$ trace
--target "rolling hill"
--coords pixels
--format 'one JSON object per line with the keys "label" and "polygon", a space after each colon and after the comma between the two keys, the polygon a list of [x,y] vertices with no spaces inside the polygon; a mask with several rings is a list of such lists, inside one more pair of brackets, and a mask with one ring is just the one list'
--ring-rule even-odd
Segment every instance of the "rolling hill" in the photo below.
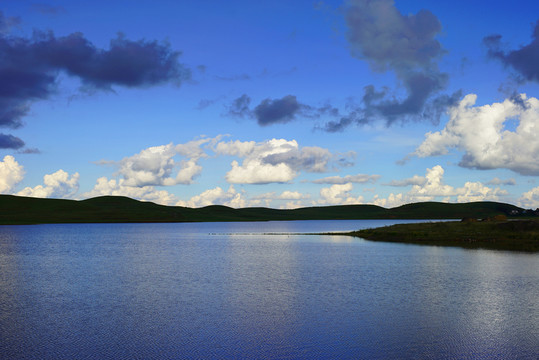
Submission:
{"label": "rolling hill", "polygon": [[125,197],[113,196],[105,196],[82,200],[47,199],[24,197],[9,195],[0,195],[0,224],[76,223],[109,223],[132,222],[193,222],[216,221],[260,221],[283,220],[321,220],[344,219],[460,219],[465,217],[484,218],[502,214],[508,216],[524,213],[522,209],[513,205],[495,202],[477,202],[458,204],[430,202],[413,203],[390,209],[372,205],[353,205],[310,207],[286,210],[258,207],[234,209],[229,207],[216,205],[199,208],[192,208],[173,206],[164,206],[149,202],[144,202]]}

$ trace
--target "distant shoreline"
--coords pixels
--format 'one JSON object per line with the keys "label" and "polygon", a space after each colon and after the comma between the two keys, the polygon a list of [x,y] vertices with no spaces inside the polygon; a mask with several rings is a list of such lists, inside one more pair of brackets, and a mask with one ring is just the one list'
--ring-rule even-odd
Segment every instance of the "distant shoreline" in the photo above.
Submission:
{"label": "distant shoreline", "polygon": [[0,224],[11,225],[57,223],[158,223],[191,222],[237,222],[303,220],[424,220],[449,219],[461,219],[467,217],[481,219],[498,215],[515,218],[538,217],[534,211],[523,209],[510,204],[495,202],[450,203],[430,202],[412,203],[389,209],[370,204],[323,206],[317,206],[292,209],[277,209],[260,207],[242,208],[234,208],[218,205],[213,205],[200,208],[194,208],[175,206],[166,206],[119,196],[105,196],[83,200],[49,199],[25,197],[9,195],[0,195]]}

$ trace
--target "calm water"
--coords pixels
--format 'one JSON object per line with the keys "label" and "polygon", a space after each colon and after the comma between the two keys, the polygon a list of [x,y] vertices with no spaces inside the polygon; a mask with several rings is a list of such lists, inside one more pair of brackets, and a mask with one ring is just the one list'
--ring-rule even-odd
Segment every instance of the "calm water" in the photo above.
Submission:
{"label": "calm water", "polygon": [[350,230],[381,225],[389,221],[304,221],[298,222],[171,224],[119,224],[0,226],[0,359],[39,359],[217,358],[496,359],[537,359],[539,355],[539,255],[371,242],[342,236],[279,235],[274,233]]}

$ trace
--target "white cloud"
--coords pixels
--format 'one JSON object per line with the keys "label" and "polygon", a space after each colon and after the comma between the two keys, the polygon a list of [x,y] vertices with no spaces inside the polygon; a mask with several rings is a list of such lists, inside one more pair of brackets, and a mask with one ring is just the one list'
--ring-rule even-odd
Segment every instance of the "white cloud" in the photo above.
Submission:
{"label": "white cloud", "polygon": [[280,183],[284,183],[289,182],[297,176],[297,173],[285,164],[272,165],[266,164],[262,164],[259,159],[251,159],[249,160],[245,160],[241,166],[236,160],[231,163],[232,168],[226,175],[226,179],[229,183],[236,184],[257,184]]}
{"label": "white cloud", "polygon": [[519,198],[518,203],[520,207],[526,208],[530,208],[534,209],[539,208],[539,187],[535,187],[527,192],[523,193],[521,197]]}
{"label": "white cloud", "polygon": [[75,195],[79,188],[79,174],[75,173],[71,176],[65,171],[61,169],[52,174],[48,174],[44,176],[44,185],[39,185],[33,188],[27,187],[17,193],[17,195],[23,196],[43,198],[71,198]]}
{"label": "white cloud", "polygon": [[457,202],[461,203],[463,202],[486,201],[495,201],[499,200],[499,196],[507,195],[507,191],[497,188],[493,189],[486,186],[479,182],[466,182],[463,187],[457,189],[458,196],[457,197]]}
{"label": "white cloud", "polygon": [[186,201],[179,200],[175,205],[180,206],[196,208],[212,205],[223,205],[235,208],[245,207],[247,203],[243,198],[241,193],[236,192],[232,184],[226,192],[222,188],[218,187],[207,190],[198,195],[194,196],[190,199]]}
{"label": "white cloud", "polygon": [[202,169],[196,162],[198,158],[186,160],[180,163],[180,169],[174,178],[171,174],[177,165],[173,158],[179,153],[173,144],[159,146],[151,147],[143,150],[139,153],[123,159],[118,163],[119,167],[118,174],[122,175],[125,180],[125,186],[132,186],[167,185],[188,184],[192,182],[194,176],[198,175]]}
{"label": "white cloud", "polygon": [[[460,163],[462,167],[485,169],[506,168],[524,175],[539,175],[539,111],[539,100],[533,97],[528,98],[523,93],[518,100],[512,99],[507,99],[503,102],[480,106],[474,106],[477,98],[476,94],[469,94],[455,107],[449,110],[450,119],[442,131],[431,133],[427,133],[424,141],[416,150],[413,155],[424,157],[448,154],[450,148],[455,148],[465,152]],[[506,128],[513,120],[518,124],[514,131]]]}
{"label": "white cloud", "polygon": [[318,201],[319,204],[336,205],[342,205],[359,204],[363,203],[363,196],[355,197],[351,196],[350,192],[353,188],[352,182],[345,184],[335,184],[331,186],[320,190],[320,198]]}
{"label": "white cloud", "polygon": [[213,150],[220,155],[232,155],[245,158],[241,164],[235,160],[231,163],[232,168],[226,175],[227,182],[235,184],[255,184],[284,183],[292,181],[300,171],[317,172],[326,171],[328,164],[332,157],[331,153],[326,149],[315,147],[305,147],[300,149],[297,142],[293,140],[288,141],[284,139],[273,139],[259,143],[234,141],[218,143]]}
{"label": "white cloud", "polygon": [[215,147],[214,146],[214,151],[219,154],[226,155],[245,157],[252,153],[256,145],[256,142],[250,141],[243,142],[236,140],[237,141],[221,142],[217,143]]}
{"label": "white cloud", "polygon": [[122,179],[117,180],[113,179],[110,180],[105,177],[100,177],[97,181],[93,189],[89,192],[82,194],[82,198],[88,198],[107,195],[120,196],[124,196],[139,200],[149,201],[164,205],[173,205],[177,200],[175,196],[163,190],[157,190],[152,186],[135,187],[126,185],[126,181]]}
{"label": "white cloud", "polygon": [[310,198],[310,194],[304,194],[297,191],[290,191],[286,190],[288,191],[284,191],[280,194],[273,192],[266,193],[255,196],[250,199],[250,206],[258,206],[262,205],[267,207],[271,206],[272,202],[277,201],[283,201],[290,200],[284,205],[279,205],[279,207],[284,208],[295,208],[305,206],[307,205],[302,202]]}
{"label": "white cloud", "polygon": [[381,206],[387,208],[391,208],[400,206],[406,203],[405,197],[402,193],[396,194],[391,193],[388,197],[387,199],[381,198],[379,198],[377,194],[372,201],[373,205]]}
{"label": "white cloud", "polygon": [[284,204],[285,205],[280,206],[281,209],[295,209],[304,207],[308,206],[301,201],[289,201]]}
{"label": "white cloud", "polygon": [[428,201],[432,200],[436,197],[444,197],[456,195],[454,188],[443,183],[443,179],[444,169],[439,165],[437,165],[432,168],[426,170],[426,176],[425,174],[426,182],[422,185],[414,185],[411,190],[407,193],[408,198],[412,198],[414,202],[419,201]]}
{"label": "white cloud", "polygon": [[[444,202],[454,201],[461,202],[484,201],[498,201],[500,196],[508,195],[507,191],[497,188],[494,189],[484,185],[480,182],[466,182],[464,186],[457,188],[443,183],[444,170],[439,164],[431,168],[427,168],[425,178],[426,181],[420,185],[413,185],[411,189],[407,193],[391,194],[385,199],[375,196],[372,202],[376,205],[387,207],[393,207],[402,205],[406,203],[433,201],[438,199]],[[417,177],[415,175],[412,179]]]}
{"label": "white cloud", "polygon": [[379,175],[356,174],[358,175],[347,175],[343,177],[337,176],[326,177],[312,181],[312,183],[321,184],[336,184],[357,183],[361,184],[368,183],[373,183],[377,181],[380,177]]}
{"label": "white cloud", "polygon": [[0,193],[9,193],[13,188],[17,184],[23,179],[25,173],[22,165],[17,162],[14,157],[10,155],[6,155],[2,161],[0,161]]}
{"label": "white cloud", "polygon": [[[124,186],[144,187],[145,186],[170,186],[180,184],[191,184],[196,176],[202,172],[202,167],[197,163],[201,158],[208,157],[204,148],[215,144],[223,136],[218,136],[214,138],[203,138],[176,145],[171,144],[150,147],[141,151],[137,154],[125,158],[118,162],[104,161],[98,162],[101,164],[112,164],[118,167],[117,175],[122,176],[125,181]],[[178,162],[174,158],[181,155],[184,158]],[[176,174],[173,173],[178,169]]]}
{"label": "white cloud", "polygon": [[283,191],[278,197],[278,199],[283,200],[297,200],[306,199],[310,198],[310,195],[306,194],[303,194],[296,191],[292,192],[293,191]]}

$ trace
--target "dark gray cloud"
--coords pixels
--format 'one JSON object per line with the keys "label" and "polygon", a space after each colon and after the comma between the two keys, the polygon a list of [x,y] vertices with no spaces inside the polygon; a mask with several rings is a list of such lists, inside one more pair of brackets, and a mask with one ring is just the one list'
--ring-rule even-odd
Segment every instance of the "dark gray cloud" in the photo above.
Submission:
{"label": "dark gray cloud", "polygon": [[284,164],[296,171],[304,170],[304,171],[321,173],[327,171],[327,167],[332,158],[332,154],[326,149],[315,147],[304,147],[300,149],[294,148],[288,151],[269,155],[262,158],[262,162],[265,164],[277,165]]}
{"label": "dark gray cloud", "polygon": [[371,84],[364,88],[361,104],[336,120],[328,121],[323,129],[330,132],[340,131],[352,124],[363,124],[378,120],[384,121],[388,126],[396,122],[428,118],[436,122],[447,107],[450,96],[444,95],[435,98],[435,94],[445,89],[448,81],[448,74],[438,71],[437,60],[446,52],[436,38],[442,28],[438,18],[427,10],[421,10],[416,14],[402,15],[395,6],[393,0],[350,0],[346,8],[346,21],[348,28],[347,36],[352,55],[367,62],[374,71],[393,71],[406,93],[403,99],[388,88],[377,89]]}
{"label": "dark gray cloud", "polygon": [[347,128],[347,127],[353,123],[362,123],[362,118],[357,111],[351,111],[348,115],[341,117],[337,120],[333,120],[326,123],[323,127],[318,128],[326,131],[334,133],[335,132],[340,132]]}
{"label": "dark gray cloud", "polygon": [[11,135],[8,135],[0,133],[0,149],[19,149],[23,147],[24,147],[25,143],[21,139]]}
{"label": "dark gray cloud", "polygon": [[270,125],[276,123],[286,123],[294,119],[295,115],[300,112],[302,106],[297,100],[296,96],[288,95],[280,99],[264,99],[260,104],[256,106],[253,112],[259,125],[264,126]]}
{"label": "dark gray cloud", "polygon": [[527,45],[523,46],[519,49],[505,52],[501,48],[501,42],[502,36],[497,34],[488,36],[483,39],[483,43],[487,46],[489,57],[500,60],[504,65],[513,68],[518,74],[521,81],[532,81],[539,82],[539,22],[538,20],[532,34],[532,41]]}
{"label": "dark gray cloud", "polygon": [[256,119],[259,125],[264,126],[270,125],[276,123],[286,123],[294,119],[296,115],[300,113],[302,109],[306,109],[309,107],[298,103],[296,96],[288,95],[280,99],[272,99],[268,98],[263,100],[253,109],[250,108],[251,98],[246,94],[244,94],[237,98],[228,106],[226,115],[237,117],[246,118],[248,117]]}
{"label": "dark gray cloud", "polygon": [[256,106],[252,109],[250,106],[252,99],[246,94],[234,99],[231,104],[227,106],[225,115],[234,117],[249,118],[255,118],[260,126],[266,126],[279,123],[287,123],[299,117],[312,118],[319,118],[323,116],[337,117],[340,116],[338,109],[329,104],[325,104],[319,107],[310,106],[299,102],[296,96],[292,95],[287,95],[279,99],[272,99],[268,98],[263,100]]}
{"label": "dark gray cloud", "polygon": [[[6,31],[17,21],[12,18],[7,18],[0,14],[0,126],[14,128],[22,126],[22,119],[27,115],[33,102],[37,100],[47,99],[55,92],[59,74],[64,73],[80,80],[85,91],[110,90],[115,86],[132,87],[146,87],[171,82],[178,84],[190,78],[190,71],[177,61],[181,53],[172,50],[168,44],[144,40],[133,41],[120,34],[110,42],[109,49],[99,49],[80,33],[75,33],[62,37],[57,37],[51,32],[43,32],[35,31],[31,39],[8,35]],[[17,146],[18,142],[11,142],[13,146]]]}
{"label": "dark gray cloud", "polygon": [[237,98],[227,107],[227,111],[225,115],[242,118],[251,117],[252,113],[250,107],[251,99],[246,93]]}
{"label": "dark gray cloud", "polygon": [[61,70],[72,76],[78,77],[86,85],[92,88],[110,90],[112,86],[139,87],[151,86],[167,82],[174,82],[179,83],[190,78],[190,71],[178,63],[179,52],[171,50],[168,44],[143,40],[133,41],[120,34],[110,41],[110,46],[108,50],[98,49],[80,33],[74,33],[65,37],[56,38],[52,33],[37,33],[28,45],[32,59],[51,70]]}
{"label": "dark gray cloud", "polygon": [[417,68],[427,68],[431,66],[433,60],[441,56],[444,52],[441,45],[435,38],[442,28],[438,19],[429,10],[421,10],[416,14],[402,15],[395,6],[393,0],[350,0],[346,12],[346,21],[349,28],[348,37],[352,53],[356,57],[367,60],[372,67],[378,71],[395,70],[399,72]]}
{"label": "dark gray cloud", "polygon": [[379,72],[391,71],[395,73],[399,84],[398,91],[385,87],[377,89],[372,85],[365,86],[359,103],[349,106],[342,112],[330,105],[322,107],[315,107],[299,103],[294,95],[285,96],[281,99],[266,99],[252,111],[247,107],[235,112],[256,118],[261,127],[276,123],[286,123],[300,116],[310,118],[324,118],[324,124],[315,127],[328,132],[339,132],[353,124],[366,124],[376,121],[383,121],[388,126],[413,120],[429,120],[437,124],[442,114],[459,100],[461,95],[460,90],[450,95],[440,93],[446,88],[450,75],[439,71],[437,62],[446,52],[436,38],[443,28],[437,17],[428,10],[421,10],[416,14],[402,15],[396,7],[393,0],[349,0],[344,8],[346,23],[348,27],[347,37],[352,55],[367,62],[372,69]]}

